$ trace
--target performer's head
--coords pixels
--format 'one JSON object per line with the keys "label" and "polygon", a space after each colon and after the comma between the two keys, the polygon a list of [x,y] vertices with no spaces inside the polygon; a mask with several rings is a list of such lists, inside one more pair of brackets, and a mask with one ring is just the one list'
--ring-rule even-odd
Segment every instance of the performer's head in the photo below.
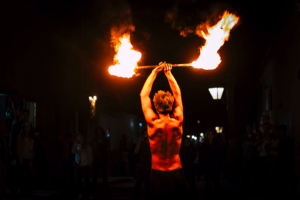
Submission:
{"label": "performer's head", "polygon": [[171,113],[174,101],[174,97],[173,96],[169,91],[165,92],[165,91],[160,90],[154,95],[153,100],[155,108],[158,113],[166,115],[167,114]]}

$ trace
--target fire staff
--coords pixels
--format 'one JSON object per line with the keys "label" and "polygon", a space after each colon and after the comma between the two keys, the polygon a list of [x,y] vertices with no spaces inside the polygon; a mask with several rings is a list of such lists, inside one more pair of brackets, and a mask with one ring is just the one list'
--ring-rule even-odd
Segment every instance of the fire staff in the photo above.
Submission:
{"label": "fire staff", "polygon": [[[151,156],[152,162],[150,184],[150,195],[151,199],[189,199],[190,195],[189,189],[183,173],[179,152],[181,144],[183,130],[182,126],[183,122],[183,106],[180,88],[171,72],[172,66],[171,64],[164,63],[160,63],[158,67],[154,68],[145,83],[140,94],[142,109],[146,120],[151,151]],[[165,76],[166,76],[173,94],[160,90],[153,96],[153,101],[157,114],[153,111],[151,100],[149,96],[152,88],[153,83],[157,75],[160,71],[164,71]],[[174,104],[174,111],[173,108],[173,102]]]}

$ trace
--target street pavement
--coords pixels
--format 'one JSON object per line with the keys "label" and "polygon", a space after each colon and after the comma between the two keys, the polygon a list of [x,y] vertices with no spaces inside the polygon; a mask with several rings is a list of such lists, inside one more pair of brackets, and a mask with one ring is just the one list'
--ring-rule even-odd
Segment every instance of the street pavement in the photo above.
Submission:
{"label": "street pavement", "polygon": [[[109,191],[106,193],[101,190],[101,180],[98,189],[94,192],[95,199],[123,200],[128,199],[132,199],[133,189],[135,184],[135,180],[130,177],[109,177],[108,181],[109,183]],[[241,184],[237,183],[229,183],[225,180],[221,178],[220,184],[222,191],[221,200],[266,200],[281,199],[278,197],[266,194],[265,195],[257,194],[243,194],[241,188]],[[78,192],[62,189],[57,189],[55,190],[34,190],[34,195],[19,195],[13,196],[6,193],[6,199],[19,200],[45,200],[74,199],[78,199]],[[205,186],[205,182],[202,176],[200,179],[196,181],[196,185],[199,199],[204,200],[208,199],[206,195]],[[146,189],[142,188],[140,195],[140,199],[143,199],[143,195]],[[89,199],[89,195],[85,194],[83,199]],[[297,199],[300,199],[300,196],[298,195]],[[293,198],[284,198],[288,200]]]}

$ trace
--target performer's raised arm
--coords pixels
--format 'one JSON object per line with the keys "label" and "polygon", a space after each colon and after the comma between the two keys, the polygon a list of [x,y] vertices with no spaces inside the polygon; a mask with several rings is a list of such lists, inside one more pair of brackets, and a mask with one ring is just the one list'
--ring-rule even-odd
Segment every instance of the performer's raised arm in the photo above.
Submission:
{"label": "performer's raised arm", "polygon": [[148,77],[141,91],[140,96],[141,100],[142,110],[144,114],[146,122],[150,125],[151,125],[154,120],[158,118],[154,111],[153,110],[151,100],[149,96],[153,85],[153,83],[158,73],[159,72],[163,70],[164,65],[159,65],[159,66],[153,69],[151,73]]}
{"label": "performer's raised arm", "polygon": [[175,107],[173,113],[173,117],[178,120],[178,121],[183,122],[183,106],[182,102],[181,91],[179,86],[176,80],[172,74],[171,72],[172,66],[171,64],[165,64],[164,71],[164,72],[166,76],[173,94],[175,102]]}

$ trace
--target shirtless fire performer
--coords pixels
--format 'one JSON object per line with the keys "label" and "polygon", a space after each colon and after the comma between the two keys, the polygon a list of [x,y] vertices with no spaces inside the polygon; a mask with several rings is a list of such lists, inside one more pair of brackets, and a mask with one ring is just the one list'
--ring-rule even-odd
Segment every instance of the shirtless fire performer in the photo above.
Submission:
{"label": "shirtless fire performer", "polygon": [[[150,193],[151,198],[156,200],[159,199],[190,199],[190,194],[188,186],[183,173],[181,162],[179,155],[183,130],[182,126],[183,122],[183,107],[180,89],[176,81],[171,72],[172,66],[171,64],[164,63],[160,63],[159,66],[154,69],[147,79],[140,94],[142,109],[147,123],[149,140],[151,150],[152,162]],[[151,100],[149,96],[152,88],[153,83],[158,73],[163,70],[167,78],[174,97],[169,91],[165,92],[160,90],[154,95],[153,100],[157,114],[153,111]],[[173,111],[173,102],[175,106]]]}

